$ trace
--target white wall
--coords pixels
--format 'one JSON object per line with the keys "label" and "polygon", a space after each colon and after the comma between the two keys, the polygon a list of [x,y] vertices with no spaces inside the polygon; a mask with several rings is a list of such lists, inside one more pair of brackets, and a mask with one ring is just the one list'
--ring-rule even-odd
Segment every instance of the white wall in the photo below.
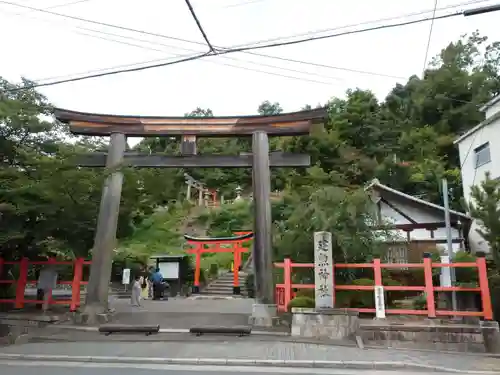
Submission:
{"label": "white wall", "polygon": [[[467,203],[470,201],[471,186],[480,184],[484,180],[486,172],[490,172],[491,178],[496,178],[500,177],[500,118],[491,123],[470,134],[458,144],[461,166],[462,164],[461,173],[464,197]],[[469,242],[472,252],[478,251],[489,252],[489,246],[476,231],[478,224],[473,221],[469,235]],[[489,141],[490,149],[491,161],[475,169],[475,162],[476,164],[474,149],[485,143]],[[486,117],[488,118],[496,114],[500,109],[500,101],[486,110]]]}
{"label": "white wall", "polygon": [[[484,178],[486,172],[490,172],[492,178],[500,177],[500,119],[492,123],[481,128],[464,139],[458,145],[460,158],[463,190],[466,201],[470,199],[471,186],[479,184]],[[491,161],[477,168],[475,167],[476,163],[474,149],[484,144],[486,142],[490,142],[490,149]]]}
{"label": "white wall", "polygon": [[[441,214],[437,212],[435,214],[401,202],[390,201],[390,203],[413,220],[420,224],[442,222],[444,222],[444,210]],[[394,224],[410,224],[412,223],[389,206],[382,202],[380,202],[381,208],[381,214],[382,220]],[[411,240],[431,240],[431,232],[425,229],[416,229],[410,232],[410,236]],[[439,228],[434,231],[434,240],[446,240],[446,228]],[[407,236],[406,232],[402,230],[393,230],[394,235],[406,240]],[[456,239],[460,238],[459,231],[452,227],[452,239]],[[457,252],[460,248],[460,243],[453,243],[453,250]],[[439,244],[438,247],[446,248],[446,244]]]}

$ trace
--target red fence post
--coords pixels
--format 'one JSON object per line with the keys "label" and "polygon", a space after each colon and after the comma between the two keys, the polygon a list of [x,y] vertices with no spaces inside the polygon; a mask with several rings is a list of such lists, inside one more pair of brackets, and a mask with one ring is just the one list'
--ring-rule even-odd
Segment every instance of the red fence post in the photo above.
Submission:
{"label": "red fence post", "polygon": [[24,307],[24,302],[25,290],[27,282],[28,270],[29,263],[28,258],[22,258],[19,264],[20,269],[19,270],[19,277],[17,281],[16,289],[16,293],[15,308],[19,308],[19,309]]}
{"label": "red fence post", "polygon": [[241,293],[239,281],[239,271],[241,259],[241,252],[240,254],[242,243],[240,242],[236,242],[233,246],[234,251],[233,256],[233,294],[239,295]]}
{"label": "red fence post", "polygon": [[83,276],[83,272],[84,258],[77,258],[74,263],[74,274],[72,284],[72,296],[70,308],[71,312],[75,311],[80,305],[80,299],[81,283]]}
{"label": "red fence post", "polygon": [[195,294],[199,293],[200,289],[199,288],[200,283],[201,255],[201,251],[203,248],[204,244],[197,244],[195,248],[196,253],[195,258],[195,270],[193,292]]}
{"label": "red fence post", "polygon": [[288,309],[288,305],[292,298],[291,296],[292,290],[292,279],[291,275],[292,269],[292,264],[290,258],[285,258],[284,261],[283,265],[284,273],[284,301],[285,311],[289,310]]}
{"label": "red fence post", "polygon": [[432,268],[432,264],[431,253],[423,253],[424,257],[423,261],[424,267],[425,290],[426,296],[426,300],[428,316],[430,318],[435,318],[436,316],[435,301],[433,281]]}
{"label": "red fence post", "polygon": [[493,315],[491,302],[491,298],[488,280],[487,271],[486,261],[483,253],[478,253],[476,261],[478,273],[479,287],[481,291],[481,297],[483,314],[484,320],[493,320]]}
{"label": "red fence post", "polygon": [[382,276],[381,267],[381,263],[380,259],[375,259],[373,260],[374,272],[374,285],[377,286],[383,286]]}

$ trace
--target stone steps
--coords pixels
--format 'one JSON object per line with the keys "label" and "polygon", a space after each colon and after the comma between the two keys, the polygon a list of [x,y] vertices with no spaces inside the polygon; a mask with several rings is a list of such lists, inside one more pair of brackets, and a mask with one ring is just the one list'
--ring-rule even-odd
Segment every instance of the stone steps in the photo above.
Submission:
{"label": "stone steps", "polygon": [[[229,272],[221,276],[217,279],[212,282],[206,287],[202,290],[200,294],[209,295],[218,295],[233,296],[233,287],[234,277],[233,273]],[[246,273],[240,272],[238,276],[241,294],[246,294],[245,283]]]}

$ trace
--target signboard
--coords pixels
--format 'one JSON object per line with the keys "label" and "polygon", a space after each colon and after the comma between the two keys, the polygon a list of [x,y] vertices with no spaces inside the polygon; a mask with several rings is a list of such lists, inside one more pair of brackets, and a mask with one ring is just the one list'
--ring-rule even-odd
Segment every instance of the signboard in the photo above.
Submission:
{"label": "signboard", "polygon": [[334,307],[334,303],[333,299],[334,295],[334,282],[333,267],[332,244],[332,234],[329,232],[314,232],[314,260],[315,282],[315,303],[317,309],[332,308]]}
{"label": "signboard", "polygon": [[[443,287],[450,287],[452,286],[451,277],[451,268],[449,267],[441,267],[440,280],[440,285]],[[443,264],[449,264],[450,260],[449,256],[442,256],[440,257],[442,265]]]}
{"label": "signboard", "polygon": [[122,284],[126,285],[130,284],[130,270],[129,268],[125,268],[124,270],[123,268],[122,280]]}
{"label": "signboard", "polygon": [[375,307],[376,313],[376,318],[383,319],[386,317],[385,310],[385,299],[383,286],[374,286]]}
{"label": "signboard", "polygon": [[177,262],[160,262],[159,265],[160,272],[162,275],[164,279],[174,280],[179,278],[179,263]]}

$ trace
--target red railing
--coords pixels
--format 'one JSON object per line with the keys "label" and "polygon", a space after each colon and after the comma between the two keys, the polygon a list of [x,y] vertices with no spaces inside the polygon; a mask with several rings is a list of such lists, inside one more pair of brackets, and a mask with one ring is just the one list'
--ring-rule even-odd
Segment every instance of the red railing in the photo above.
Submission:
{"label": "red railing", "polygon": [[[49,304],[66,305],[70,305],[70,311],[75,311],[80,305],[80,299],[81,285],[86,285],[88,281],[83,281],[83,266],[91,264],[90,260],[86,262],[83,258],[79,258],[73,261],[58,261],[52,258],[45,261],[31,261],[26,258],[24,258],[19,261],[5,261],[0,257],[0,284],[16,284],[16,297],[13,299],[0,299],[0,303],[13,303],[15,308],[23,308],[25,304],[41,304],[45,301],[34,299],[25,299],[25,290],[27,285],[35,285],[36,289],[37,280],[28,280],[29,265],[68,265],[73,266],[73,279],[70,281],[62,281],[58,280],[56,284],[63,285],[71,285],[71,300],[54,300],[51,295],[48,296],[49,300]],[[8,280],[2,279],[3,265],[19,265],[19,276],[17,280]]]}
{"label": "red railing", "polygon": [[[335,269],[370,268],[374,271],[374,285],[337,285],[334,280],[333,291],[373,291],[375,296],[376,287],[382,287],[384,291],[412,291],[425,292],[426,298],[427,310],[401,309],[385,309],[385,305],[381,307],[385,310],[382,314],[424,315],[433,318],[437,316],[475,316],[482,317],[486,320],[493,320],[490,292],[488,284],[486,261],[484,257],[477,257],[476,262],[458,263],[432,263],[431,257],[425,257],[422,263],[398,264],[382,264],[380,259],[374,259],[373,263],[355,264],[334,264],[331,268],[335,276]],[[292,269],[297,268],[314,268],[314,263],[294,263],[288,258],[281,263],[275,263],[275,267],[283,269],[284,284],[276,284],[276,293],[275,298],[279,311],[287,311],[287,306],[294,296],[294,290],[303,289],[315,289],[315,284],[292,284]],[[434,292],[453,292],[476,292],[481,293],[482,311],[458,311],[436,310]],[[442,267],[465,268],[476,268],[478,272],[478,287],[460,287],[456,286],[446,287],[433,285],[433,268],[444,268]],[[404,268],[424,269],[425,286],[384,286],[382,280],[382,269]],[[376,313],[376,308],[359,308],[353,309],[362,313]],[[335,294],[333,298],[335,302]]]}

